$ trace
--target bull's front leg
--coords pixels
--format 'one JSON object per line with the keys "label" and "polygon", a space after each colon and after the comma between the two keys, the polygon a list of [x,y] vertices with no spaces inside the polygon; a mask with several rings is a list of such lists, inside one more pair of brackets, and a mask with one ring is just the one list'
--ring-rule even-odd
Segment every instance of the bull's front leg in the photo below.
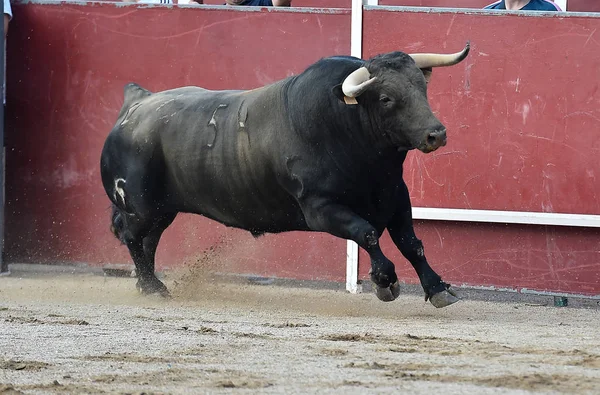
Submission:
{"label": "bull's front leg", "polygon": [[306,222],[309,228],[314,231],[322,231],[344,239],[348,239],[354,241],[369,254],[371,261],[370,277],[375,286],[376,294],[381,301],[392,301],[398,297],[400,290],[394,264],[383,254],[379,245],[380,234],[370,223],[359,216],[348,207],[322,200],[313,199],[304,203],[302,207]]}
{"label": "bull's front leg", "polygon": [[418,276],[425,293],[425,300],[428,300],[437,308],[445,307],[458,301],[455,293],[450,289],[450,285],[444,282],[441,278],[430,266],[425,256],[422,242],[416,237],[413,226],[412,213],[410,199],[407,187],[403,183],[401,195],[399,199],[400,204],[395,214],[387,228],[393,241],[406,259],[410,261]]}

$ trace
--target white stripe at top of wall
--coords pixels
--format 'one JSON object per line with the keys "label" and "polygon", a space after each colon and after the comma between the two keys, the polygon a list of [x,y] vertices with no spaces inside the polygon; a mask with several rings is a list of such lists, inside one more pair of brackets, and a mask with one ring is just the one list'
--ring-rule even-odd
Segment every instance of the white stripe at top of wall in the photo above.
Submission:
{"label": "white stripe at top of wall", "polygon": [[600,215],[572,214],[533,212],[506,211],[486,210],[458,209],[434,208],[428,208],[412,207],[413,219],[452,221],[481,222],[492,223],[519,224],[565,226],[600,228]]}

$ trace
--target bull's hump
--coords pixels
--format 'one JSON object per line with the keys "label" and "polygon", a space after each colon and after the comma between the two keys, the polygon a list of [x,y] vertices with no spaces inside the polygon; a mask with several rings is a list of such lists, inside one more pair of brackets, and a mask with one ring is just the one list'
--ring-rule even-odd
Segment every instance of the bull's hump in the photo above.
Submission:
{"label": "bull's hump", "polygon": [[124,91],[124,106],[129,107],[135,103],[138,102],[146,97],[150,96],[153,93],[148,90],[135,83],[130,83],[125,86]]}

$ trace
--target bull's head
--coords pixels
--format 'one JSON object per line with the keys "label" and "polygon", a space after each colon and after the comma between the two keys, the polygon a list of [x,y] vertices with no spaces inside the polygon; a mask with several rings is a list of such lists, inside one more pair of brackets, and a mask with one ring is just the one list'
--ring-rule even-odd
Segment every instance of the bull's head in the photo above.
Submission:
{"label": "bull's head", "polygon": [[446,144],[446,129],[432,112],[427,99],[427,87],[433,68],[454,65],[465,59],[469,52],[470,46],[468,42],[462,51],[454,54],[407,54],[400,52],[395,52],[377,56],[367,61],[365,66],[354,71],[344,80],[341,89],[346,98],[356,98],[361,96],[360,104],[366,107],[371,118],[370,122],[396,146],[400,149],[411,149],[416,148],[423,152],[431,152]]}

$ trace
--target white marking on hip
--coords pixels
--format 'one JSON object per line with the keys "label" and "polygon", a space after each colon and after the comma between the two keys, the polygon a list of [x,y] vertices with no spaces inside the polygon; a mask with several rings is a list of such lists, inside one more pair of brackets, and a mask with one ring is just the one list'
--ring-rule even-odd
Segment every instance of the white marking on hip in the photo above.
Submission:
{"label": "white marking on hip", "polygon": [[125,192],[123,188],[123,187],[126,182],[126,180],[122,178],[117,178],[115,181],[115,200],[117,200],[117,193],[121,198],[121,199],[124,205],[125,203]]}

